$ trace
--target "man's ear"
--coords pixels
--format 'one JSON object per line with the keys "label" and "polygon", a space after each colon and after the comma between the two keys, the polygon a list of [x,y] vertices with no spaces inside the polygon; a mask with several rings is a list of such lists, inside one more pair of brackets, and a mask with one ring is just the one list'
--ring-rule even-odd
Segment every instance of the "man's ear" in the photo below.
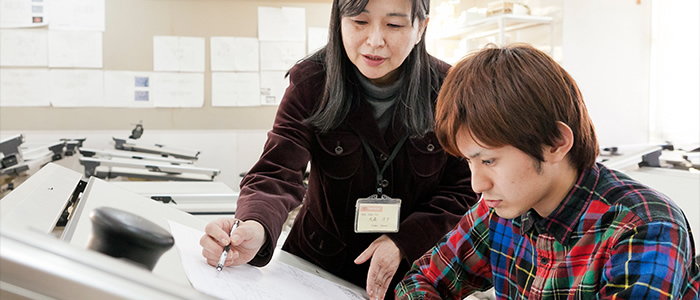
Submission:
{"label": "man's ear", "polygon": [[544,152],[544,161],[551,163],[555,163],[559,162],[565,158],[573,146],[574,140],[573,132],[570,127],[561,121],[557,121],[557,126],[559,130],[559,137],[554,141],[554,145],[545,147]]}

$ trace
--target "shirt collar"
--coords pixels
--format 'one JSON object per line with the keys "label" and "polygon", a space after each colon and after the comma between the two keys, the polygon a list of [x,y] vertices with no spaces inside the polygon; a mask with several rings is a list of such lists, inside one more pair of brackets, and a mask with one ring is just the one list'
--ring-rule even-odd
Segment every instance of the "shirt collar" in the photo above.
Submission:
{"label": "shirt collar", "polygon": [[594,167],[584,170],[571,190],[559,205],[549,216],[545,217],[540,216],[534,209],[531,209],[521,216],[522,220],[522,235],[525,236],[532,230],[536,230],[538,234],[547,233],[555,238],[561,245],[566,245],[571,234],[577,226],[591,201],[591,191],[594,191],[600,175],[600,169],[597,163]]}

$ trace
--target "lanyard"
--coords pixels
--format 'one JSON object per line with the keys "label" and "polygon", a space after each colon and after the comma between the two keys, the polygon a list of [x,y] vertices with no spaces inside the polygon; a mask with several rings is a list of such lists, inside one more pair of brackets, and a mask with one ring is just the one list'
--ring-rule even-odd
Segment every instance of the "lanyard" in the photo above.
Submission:
{"label": "lanyard", "polygon": [[360,137],[362,143],[377,173],[377,180],[376,184],[377,188],[377,195],[380,199],[382,196],[382,189],[383,173],[387,168],[393,160],[408,137],[406,134],[397,144],[391,154],[386,161],[380,171],[378,164],[370,147],[364,138]]}

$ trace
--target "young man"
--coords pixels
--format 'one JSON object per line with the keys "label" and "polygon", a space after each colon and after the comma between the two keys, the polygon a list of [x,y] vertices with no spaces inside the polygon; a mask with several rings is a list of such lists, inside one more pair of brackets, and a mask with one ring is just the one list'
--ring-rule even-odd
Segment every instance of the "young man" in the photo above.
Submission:
{"label": "young man", "polygon": [[436,115],[436,135],[446,151],[467,160],[471,169],[473,190],[482,196],[480,201],[441,242],[416,261],[396,290],[397,299],[461,299],[473,292],[494,287],[498,299],[698,299],[700,274],[694,258],[695,248],[689,225],[682,211],[666,196],[596,162],[598,146],[594,128],[577,85],[568,73],[545,53],[526,45],[512,45],[503,48],[489,47],[470,55],[451,69],[439,94]]}

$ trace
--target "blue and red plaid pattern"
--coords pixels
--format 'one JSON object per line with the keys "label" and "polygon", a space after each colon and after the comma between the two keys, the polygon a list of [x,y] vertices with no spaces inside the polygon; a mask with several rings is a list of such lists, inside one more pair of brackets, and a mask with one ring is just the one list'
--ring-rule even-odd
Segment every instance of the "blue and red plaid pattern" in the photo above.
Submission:
{"label": "blue and red plaid pattern", "polygon": [[542,218],[532,209],[518,218],[503,219],[481,202],[473,207],[461,220],[459,224],[430,251],[416,261],[402,282],[396,287],[397,299],[461,299],[477,290],[485,290],[494,286],[497,299],[699,299],[700,279],[699,268],[694,258],[695,247],[688,223],[682,211],[664,195],[600,164],[595,165],[582,174],[568,195],[549,217]]}

